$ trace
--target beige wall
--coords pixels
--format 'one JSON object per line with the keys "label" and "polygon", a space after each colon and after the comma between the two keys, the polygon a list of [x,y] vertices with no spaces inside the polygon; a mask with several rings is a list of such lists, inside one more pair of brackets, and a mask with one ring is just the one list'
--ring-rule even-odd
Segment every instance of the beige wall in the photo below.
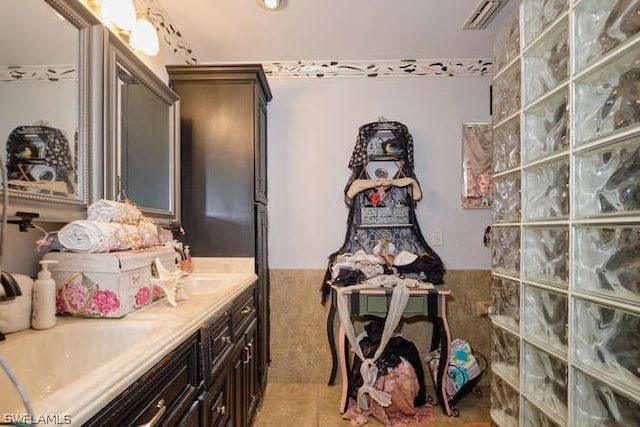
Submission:
{"label": "beige wall", "polygon": [[[272,269],[270,274],[271,282],[271,364],[269,372],[269,381],[289,383],[327,383],[331,368],[331,358],[326,335],[326,321],[328,306],[321,305],[320,288],[325,271],[321,269]],[[475,350],[490,358],[491,334],[491,324],[488,317],[477,317],[476,312],[476,301],[490,301],[491,285],[490,270],[450,270],[445,277],[446,286],[452,290],[452,296],[448,302],[448,315],[452,338],[461,338],[467,340]],[[402,325],[401,331],[407,338],[414,342],[422,354],[425,354],[430,343],[431,324],[425,320]],[[482,380],[483,385],[488,383],[488,374]]]}

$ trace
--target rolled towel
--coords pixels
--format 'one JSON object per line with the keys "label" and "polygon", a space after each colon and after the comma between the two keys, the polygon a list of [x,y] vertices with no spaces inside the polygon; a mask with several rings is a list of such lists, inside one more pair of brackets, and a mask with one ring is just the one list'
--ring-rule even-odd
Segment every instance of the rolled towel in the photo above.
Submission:
{"label": "rolled towel", "polygon": [[143,217],[141,212],[135,205],[106,199],[102,199],[95,202],[88,207],[87,214],[87,219],[91,221],[95,221],[112,222],[128,224],[137,224]]}
{"label": "rolled towel", "polygon": [[72,252],[93,253],[111,252],[134,249],[140,249],[159,245],[160,241],[157,227],[154,223],[146,221],[136,225],[100,221],[76,220],[64,226],[58,233],[58,239],[61,245]]}

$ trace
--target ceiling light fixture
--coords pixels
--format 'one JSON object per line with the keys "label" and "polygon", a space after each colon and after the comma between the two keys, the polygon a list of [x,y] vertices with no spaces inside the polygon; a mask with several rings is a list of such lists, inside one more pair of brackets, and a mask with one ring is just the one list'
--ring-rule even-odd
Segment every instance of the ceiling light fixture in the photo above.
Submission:
{"label": "ceiling light fixture", "polygon": [[130,34],[129,41],[130,45],[134,48],[140,50],[148,55],[153,56],[157,55],[159,51],[159,45],[158,36],[155,27],[145,18],[141,18],[136,21]]}
{"label": "ceiling light fixture", "polygon": [[508,1],[509,0],[481,0],[474,11],[461,28],[471,30],[478,30],[486,28],[490,21],[495,18]]}
{"label": "ceiling light fixture", "polygon": [[113,25],[124,31],[130,31],[134,26],[136,19],[136,14],[132,0],[103,0],[101,6],[101,13],[103,21],[108,25]]}
{"label": "ceiling light fixture", "polygon": [[284,8],[286,3],[286,0],[258,0],[258,3],[263,7],[269,10],[276,10]]}

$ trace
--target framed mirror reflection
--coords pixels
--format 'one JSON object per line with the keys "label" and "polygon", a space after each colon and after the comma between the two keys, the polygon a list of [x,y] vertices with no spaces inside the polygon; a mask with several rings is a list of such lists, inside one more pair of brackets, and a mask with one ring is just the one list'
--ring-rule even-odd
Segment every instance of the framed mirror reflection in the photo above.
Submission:
{"label": "framed mirror reflection", "polygon": [[108,141],[110,164],[110,175],[108,188],[109,198],[120,200],[129,200],[140,208],[147,216],[162,220],[173,221],[178,220],[179,212],[179,147],[177,135],[178,127],[178,96],[117,37],[111,33],[109,45],[108,110]]}
{"label": "framed mirror reflection", "polygon": [[101,179],[93,180],[94,166],[100,169],[101,157],[95,148],[101,141],[99,130],[92,126],[101,115],[100,98],[95,92],[101,85],[102,37],[103,26],[80,2],[61,0],[1,0],[0,33],[3,41],[0,45],[0,135],[0,146],[5,164],[11,211],[28,210],[38,212],[42,220],[66,220],[83,215],[91,197],[93,186],[101,185]]}

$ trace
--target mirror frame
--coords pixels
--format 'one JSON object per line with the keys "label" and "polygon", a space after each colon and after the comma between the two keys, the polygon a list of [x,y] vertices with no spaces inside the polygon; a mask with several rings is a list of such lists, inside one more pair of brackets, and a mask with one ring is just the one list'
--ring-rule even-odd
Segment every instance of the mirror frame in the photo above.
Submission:
{"label": "mirror frame", "polygon": [[41,0],[49,5],[79,30],[79,47],[78,70],[79,91],[78,108],[78,151],[77,156],[78,192],[77,197],[68,197],[38,194],[9,189],[9,217],[13,217],[18,211],[34,212],[39,215],[38,221],[51,222],[65,222],[86,217],[86,211],[89,204],[101,194],[103,185],[102,132],[101,126],[103,113],[102,92],[103,81],[102,76],[105,27],[97,17],[77,0]]}
{"label": "mirror frame", "polygon": [[109,31],[107,55],[107,74],[105,100],[107,104],[105,129],[106,133],[106,158],[107,156],[105,194],[108,199],[117,200],[120,194],[119,181],[122,172],[118,170],[118,152],[119,135],[117,135],[118,122],[118,65],[123,67],[167,104],[170,110],[169,136],[171,148],[169,161],[172,166],[168,172],[170,176],[169,182],[170,189],[168,210],[153,208],[137,205],[144,215],[161,224],[168,224],[172,222],[180,221],[180,180],[179,109],[179,96],[164,82],[114,33]]}

